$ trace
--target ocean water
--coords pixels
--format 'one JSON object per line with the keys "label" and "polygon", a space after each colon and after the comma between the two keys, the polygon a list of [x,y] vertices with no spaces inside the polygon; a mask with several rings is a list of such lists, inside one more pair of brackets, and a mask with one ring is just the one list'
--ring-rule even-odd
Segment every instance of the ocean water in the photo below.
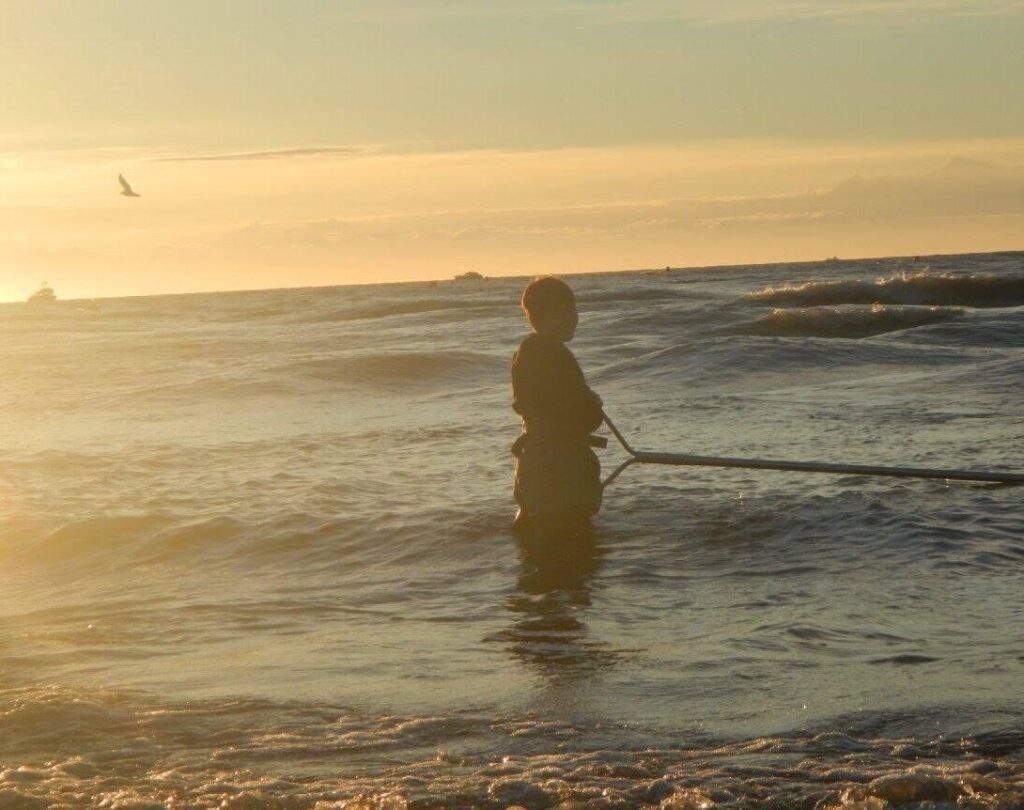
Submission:
{"label": "ocean water", "polygon": [[[1024,807],[1024,515],[1020,487],[736,470],[633,466],[608,487],[592,545],[531,553],[510,536],[512,444],[519,428],[510,407],[508,361],[526,327],[516,305],[523,278],[157,297],[0,308],[0,807],[220,808],[371,808]],[[802,460],[1024,470],[1024,252],[594,275],[569,278],[580,300],[581,325],[572,347],[619,429],[640,449]],[[613,441],[600,455],[606,473],[626,457]]]}

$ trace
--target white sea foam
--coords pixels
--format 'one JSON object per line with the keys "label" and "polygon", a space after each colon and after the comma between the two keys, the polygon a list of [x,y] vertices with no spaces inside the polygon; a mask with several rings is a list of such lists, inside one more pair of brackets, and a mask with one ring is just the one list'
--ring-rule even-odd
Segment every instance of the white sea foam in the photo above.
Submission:
{"label": "white sea foam", "polygon": [[[980,808],[1009,808],[1024,799],[1024,769],[1019,762],[1022,736],[927,737],[864,731],[774,735],[726,740],[658,734],[641,747],[608,744],[609,734],[618,731],[626,740],[635,733],[630,729],[463,712],[446,716],[362,716],[326,704],[278,704],[255,701],[194,701],[187,704],[154,704],[137,695],[52,689],[0,691],[0,727],[5,767],[0,770],[0,800],[10,807],[152,807],[174,805],[234,808],[422,808],[515,806],[543,808],[561,806],[643,808],[749,807],[814,803],[830,807],[902,807],[914,802],[937,801]],[[875,724],[908,722],[876,715]],[[543,735],[520,735],[523,728],[545,729]]]}

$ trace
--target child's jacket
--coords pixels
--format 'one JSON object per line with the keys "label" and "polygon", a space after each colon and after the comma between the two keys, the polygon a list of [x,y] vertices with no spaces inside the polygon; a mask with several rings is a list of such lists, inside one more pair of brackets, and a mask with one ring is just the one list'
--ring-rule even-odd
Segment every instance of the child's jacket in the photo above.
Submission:
{"label": "child's jacket", "polygon": [[598,511],[601,501],[600,464],[588,444],[589,434],[600,426],[603,419],[601,400],[587,385],[582,372],[572,353],[562,342],[534,333],[523,340],[512,360],[513,408],[523,419],[523,433],[512,448],[517,458],[515,489],[516,501],[531,515],[543,517],[565,517],[590,516]]}

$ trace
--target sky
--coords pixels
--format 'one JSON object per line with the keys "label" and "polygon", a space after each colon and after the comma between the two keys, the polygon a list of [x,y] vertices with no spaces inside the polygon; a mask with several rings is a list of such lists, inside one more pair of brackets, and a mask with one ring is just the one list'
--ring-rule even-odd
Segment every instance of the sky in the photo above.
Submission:
{"label": "sky", "polygon": [[[21,300],[47,279],[63,298],[445,278],[471,269],[487,275],[523,275],[887,255],[1024,249],[1024,0],[291,0],[287,3],[223,0],[0,0],[0,300]],[[120,197],[117,174],[124,173],[142,197]]]}

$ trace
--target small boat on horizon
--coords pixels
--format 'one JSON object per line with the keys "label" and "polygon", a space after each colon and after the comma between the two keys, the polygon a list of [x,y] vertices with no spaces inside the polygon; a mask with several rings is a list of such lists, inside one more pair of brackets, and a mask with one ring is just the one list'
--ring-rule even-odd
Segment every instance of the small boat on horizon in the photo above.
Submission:
{"label": "small boat on horizon", "polygon": [[54,303],[57,299],[54,290],[44,281],[39,289],[28,298],[27,302],[31,304]]}
{"label": "small boat on horizon", "polygon": [[467,271],[467,272],[454,276],[454,281],[479,281],[486,280],[484,276],[478,272],[474,271]]}

